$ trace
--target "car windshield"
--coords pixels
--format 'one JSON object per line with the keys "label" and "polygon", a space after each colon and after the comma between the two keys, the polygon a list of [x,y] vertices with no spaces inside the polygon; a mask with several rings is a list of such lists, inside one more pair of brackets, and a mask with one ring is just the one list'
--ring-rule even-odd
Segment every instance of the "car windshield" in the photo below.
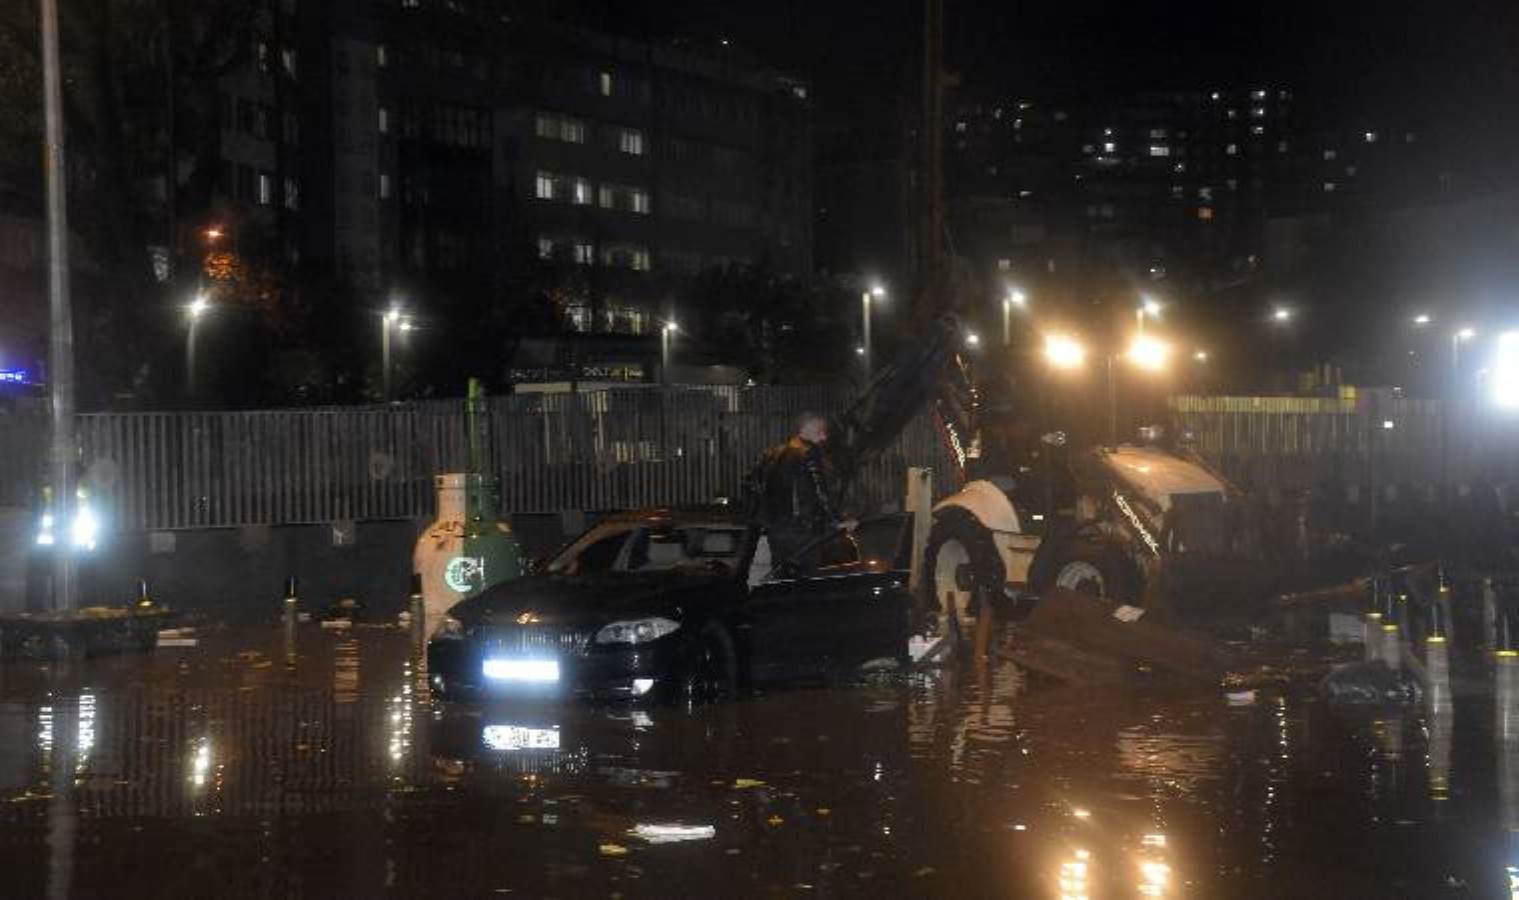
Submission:
{"label": "car windshield", "polygon": [[605,523],[592,529],[559,554],[548,566],[549,573],[576,575],[662,571],[678,571],[704,573],[730,573],[736,570],[746,531],[738,525],[714,523],[623,523]]}

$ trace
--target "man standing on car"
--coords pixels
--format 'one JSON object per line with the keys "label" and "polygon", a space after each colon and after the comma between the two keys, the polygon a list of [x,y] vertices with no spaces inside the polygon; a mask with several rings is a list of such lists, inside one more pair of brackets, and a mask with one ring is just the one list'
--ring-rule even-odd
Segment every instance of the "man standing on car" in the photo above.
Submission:
{"label": "man standing on car", "polygon": [[827,420],[817,413],[807,412],[799,416],[797,433],[786,442],[767,451],[755,475],[756,515],[768,533],[770,556],[776,564],[792,559],[806,544],[823,535],[855,524],[839,515],[839,493],[832,467],[825,450],[828,434]]}

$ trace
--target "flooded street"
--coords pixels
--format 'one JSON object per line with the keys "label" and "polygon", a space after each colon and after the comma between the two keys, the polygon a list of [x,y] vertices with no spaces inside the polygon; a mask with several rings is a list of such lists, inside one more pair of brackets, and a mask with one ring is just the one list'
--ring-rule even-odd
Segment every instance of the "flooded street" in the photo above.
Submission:
{"label": "flooded street", "polygon": [[1123,691],[1074,689],[1032,678],[1002,658],[998,633],[985,660],[927,673],[876,676],[862,684],[804,688],[699,708],[525,705],[435,710],[417,640],[403,628],[357,626],[346,632],[303,625],[207,633],[197,647],[59,666],[12,662],[0,669],[0,842],[8,897],[734,896],[1195,897],[1508,897],[1508,866],[1519,864],[1519,744],[1501,741],[1491,690],[1457,690],[1454,705],[1423,703],[1400,710],[1334,709],[1313,697],[1314,660],[1295,660],[1303,678],[1231,707],[1221,691],[1154,682]]}

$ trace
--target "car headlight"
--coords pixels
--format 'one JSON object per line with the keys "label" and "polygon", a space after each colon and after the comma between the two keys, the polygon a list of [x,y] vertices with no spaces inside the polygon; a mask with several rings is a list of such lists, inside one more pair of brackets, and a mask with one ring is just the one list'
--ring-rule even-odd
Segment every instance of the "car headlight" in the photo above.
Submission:
{"label": "car headlight", "polygon": [[599,644],[638,644],[650,642],[680,629],[680,622],[660,617],[613,622],[598,630],[594,641]]}
{"label": "car headlight", "polygon": [[463,624],[453,616],[444,614],[434,635],[434,639],[461,639],[465,637],[465,630]]}

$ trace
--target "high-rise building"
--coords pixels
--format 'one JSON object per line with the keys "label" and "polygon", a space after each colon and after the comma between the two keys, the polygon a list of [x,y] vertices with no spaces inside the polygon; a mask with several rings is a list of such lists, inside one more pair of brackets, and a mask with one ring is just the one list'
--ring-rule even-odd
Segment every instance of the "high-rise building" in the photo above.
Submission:
{"label": "high-rise building", "polygon": [[426,0],[283,2],[261,19],[249,65],[221,83],[222,167],[216,193],[225,215],[274,233],[285,260],[328,271],[379,299],[429,288],[491,294],[505,302],[551,285],[565,325],[574,330],[652,334],[689,277],[708,267],[765,262],[783,275],[811,270],[811,157],[805,86],[776,72],[714,52],[633,41],[543,21],[512,18],[499,3]]}

